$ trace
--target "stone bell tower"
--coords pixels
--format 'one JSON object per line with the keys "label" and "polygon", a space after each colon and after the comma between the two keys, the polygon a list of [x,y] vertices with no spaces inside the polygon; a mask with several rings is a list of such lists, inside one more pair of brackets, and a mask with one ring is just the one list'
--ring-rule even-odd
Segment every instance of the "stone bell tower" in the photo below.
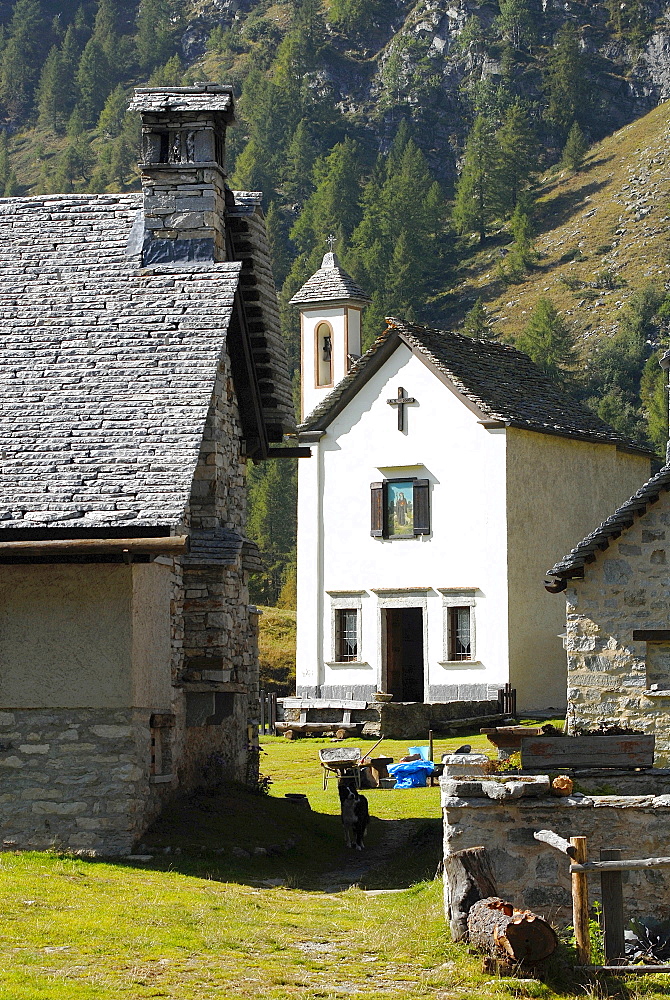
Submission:
{"label": "stone bell tower", "polygon": [[207,83],[183,88],[136,88],[129,110],[140,112],[142,123],[142,161],[140,165],[145,211],[142,261],[144,266],[165,263],[225,261],[226,257],[225,211],[226,207],[225,136],[227,127],[235,122],[232,87]]}
{"label": "stone bell tower", "polygon": [[341,266],[336,254],[332,250],[323,257],[321,268],[293,295],[290,304],[299,306],[301,321],[301,420],[305,418],[348,372],[352,363],[361,355],[361,311],[371,300],[370,296],[358,286]]}

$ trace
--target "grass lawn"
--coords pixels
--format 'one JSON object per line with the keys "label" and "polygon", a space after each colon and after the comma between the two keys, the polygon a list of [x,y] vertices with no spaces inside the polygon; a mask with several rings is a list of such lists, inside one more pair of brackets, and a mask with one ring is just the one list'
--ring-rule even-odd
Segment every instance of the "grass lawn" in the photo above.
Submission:
{"label": "grass lawn", "polygon": [[[603,990],[571,981],[565,949],[543,983],[520,976],[502,978],[482,973],[481,958],[450,942],[442,911],[441,882],[432,879],[439,856],[439,788],[367,792],[374,818],[365,853],[344,851],[334,782],[323,793],[317,748],[330,741],[265,738],[262,771],[274,778],[269,797],[230,787],[193,797],[167,813],[144,838],[148,860],[103,862],[48,853],[0,854],[0,1000],[76,1000],[254,998],[273,1000],[418,1000],[476,1000],[481,997],[669,997],[670,985],[660,975]],[[395,857],[388,856],[389,833],[409,831]],[[381,749],[397,759],[407,751],[408,742],[385,741]],[[312,809],[296,806],[283,797],[287,791],[307,793]],[[327,883],[350,875],[359,886],[331,892]],[[476,746],[479,737],[436,741],[436,754],[465,740]]]}

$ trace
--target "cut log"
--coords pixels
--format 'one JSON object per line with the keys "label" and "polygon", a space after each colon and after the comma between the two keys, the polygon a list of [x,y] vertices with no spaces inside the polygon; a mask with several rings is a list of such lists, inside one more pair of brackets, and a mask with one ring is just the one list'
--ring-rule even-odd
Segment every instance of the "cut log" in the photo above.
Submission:
{"label": "cut log", "polygon": [[475,847],[447,855],[444,859],[444,879],[446,907],[450,923],[450,928],[453,941],[466,939],[468,931],[468,913],[473,904],[483,898],[495,895],[497,891],[495,879],[487,850],[483,847]]}
{"label": "cut log", "polygon": [[488,897],[477,902],[471,907],[468,917],[469,940],[472,945],[485,953],[517,963],[533,964],[542,961],[551,955],[557,946],[557,937],[551,926],[541,917],[531,911],[514,909],[514,905],[497,897]]}

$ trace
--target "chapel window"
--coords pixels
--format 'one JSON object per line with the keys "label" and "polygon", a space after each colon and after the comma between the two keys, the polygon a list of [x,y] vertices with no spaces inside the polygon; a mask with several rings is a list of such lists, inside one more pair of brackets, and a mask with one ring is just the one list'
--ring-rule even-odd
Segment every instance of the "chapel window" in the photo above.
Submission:
{"label": "chapel window", "polygon": [[453,606],[448,608],[448,661],[471,660],[471,608],[467,606]]}
{"label": "chapel window", "polygon": [[315,335],[315,355],[316,383],[317,387],[329,386],[333,384],[333,365],[332,350],[333,338],[331,325],[327,323],[319,323],[316,328]]}
{"label": "chapel window", "polygon": [[340,608],[335,610],[335,658],[337,662],[348,662],[357,661],[359,656],[359,613],[357,608]]}

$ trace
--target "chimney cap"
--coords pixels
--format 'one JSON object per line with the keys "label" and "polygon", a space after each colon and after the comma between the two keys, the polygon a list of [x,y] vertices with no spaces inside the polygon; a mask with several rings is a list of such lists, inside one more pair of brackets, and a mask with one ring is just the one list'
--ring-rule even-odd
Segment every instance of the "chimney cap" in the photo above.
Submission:
{"label": "chimney cap", "polygon": [[235,122],[233,90],[232,86],[209,83],[202,83],[186,87],[149,87],[135,88],[134,97],[127,110],[148,113],[177,112],[214,112],[223,113],[226,117],[227,124]]}

